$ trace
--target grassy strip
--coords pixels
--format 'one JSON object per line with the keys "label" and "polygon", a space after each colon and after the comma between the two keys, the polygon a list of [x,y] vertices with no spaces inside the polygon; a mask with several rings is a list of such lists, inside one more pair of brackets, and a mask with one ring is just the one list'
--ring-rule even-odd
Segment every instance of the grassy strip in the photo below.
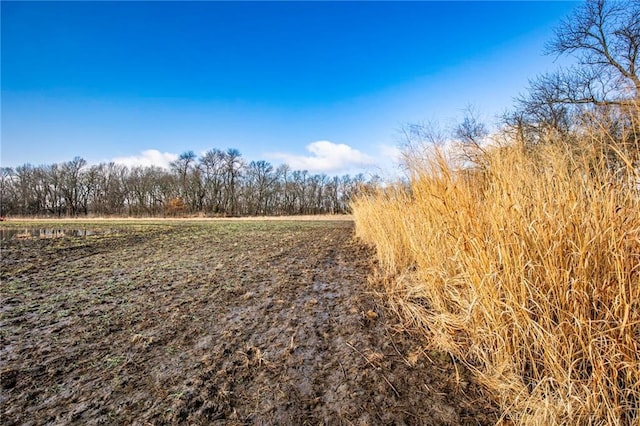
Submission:
{"label": "grassy strip", "polygon": [[409,327],[420,330],[436,349],[446,350],[469,365],[505,411],[505,416],[519,424],[640,424],[640,205],[634,169],[611,171],[598,149],[586,145],[573,152],[551,145],[530,153],[514,147],[491,150],[483,159],[487,169],[480,171],[456,170],[440,155],[419,164],[408,187],[400,186],[358,199],[352,206],[358,237],[376,247],[389,298]]}

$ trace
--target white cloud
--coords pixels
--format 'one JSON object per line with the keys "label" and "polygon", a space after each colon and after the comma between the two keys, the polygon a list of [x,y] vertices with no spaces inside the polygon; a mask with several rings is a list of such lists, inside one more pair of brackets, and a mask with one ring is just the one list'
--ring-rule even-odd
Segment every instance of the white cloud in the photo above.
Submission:
{"label": "white cloud", "polygon": [[380,144],[379,149],[380,155],[390,163],[398,164],[402,157],[402,153],[399,147],[397,146],[385,144]]}
{"label": "white cloud", "polygon": [[327,173],[359,169],[374,165],[376,163],[375,159],[345,144],[339,144],[328,141],[317,141],[307,145],[306,149],[313,155],[297,155],[286,153],[276,153],[266,154],[270,157],[281,161],[287,164],[294,170],[307,170],[313,173],[325,172]]}
{"label": "white cloud", "polygon": [[168,169],[170,162],[174,161],[178,159],[178,155],[173,153],[165,152],[164,153],[154,149],[150,149],[141,152],[140,155],[136,155],[127,157],[118,157],[113,159],[113,162],[130,167],[141,166],[145,167],[150,166],[155,166]]}
{"label": "white cloud", "polygon": [[386,143],[381,143],[377,145],[378,150],[377,154],[379,167],[376,171],[376,174],[383,179],[394,181],[402,175],[402,171],[403,169],[401,165],[403,160],[401,149],[397,146]]}

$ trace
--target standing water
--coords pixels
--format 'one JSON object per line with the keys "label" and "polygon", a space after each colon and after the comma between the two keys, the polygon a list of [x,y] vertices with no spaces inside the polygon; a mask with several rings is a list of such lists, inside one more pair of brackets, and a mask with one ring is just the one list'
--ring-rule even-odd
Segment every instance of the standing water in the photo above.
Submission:
{"label": "standing water", "polygon": [[84,237],[103,234],[109,232],[109,230],[99,230],[83,228],[9,228],[0,227],[0,240],[17,240],[40,239],[47,239],[67,237]]}

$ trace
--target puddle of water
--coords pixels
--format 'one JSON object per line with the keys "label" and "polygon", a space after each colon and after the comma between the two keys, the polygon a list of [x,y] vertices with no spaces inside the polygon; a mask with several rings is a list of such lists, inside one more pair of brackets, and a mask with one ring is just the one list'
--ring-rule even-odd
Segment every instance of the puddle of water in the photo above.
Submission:
{"label": "puddle of water", "polygon": [[42,239],[47,239],[69,237],[86,237],[94,235],[102,235],[111,231],[109,230],[99,230],[87,228],[14,228],[8,229],[0,229],[0,240],[19,240]]}

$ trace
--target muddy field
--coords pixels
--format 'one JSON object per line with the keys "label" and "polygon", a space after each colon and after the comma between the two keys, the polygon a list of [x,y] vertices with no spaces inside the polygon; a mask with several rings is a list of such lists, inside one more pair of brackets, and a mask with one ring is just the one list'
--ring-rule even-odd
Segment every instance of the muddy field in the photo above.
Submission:
{"label": "muddy field", "polygon": [[38,231],[4,227],[0,266],[0,421],[3,425],[32,424],[206,424],[379,425],[495,424],[496,413],[461,367],[442,354],[426,350],[404,333],[366,279],[373,269],[372,253],[353,239],[353,224],[347,221],[247,222],[182,222],[104,223],[82,226],[84,233],[41,226]]}

